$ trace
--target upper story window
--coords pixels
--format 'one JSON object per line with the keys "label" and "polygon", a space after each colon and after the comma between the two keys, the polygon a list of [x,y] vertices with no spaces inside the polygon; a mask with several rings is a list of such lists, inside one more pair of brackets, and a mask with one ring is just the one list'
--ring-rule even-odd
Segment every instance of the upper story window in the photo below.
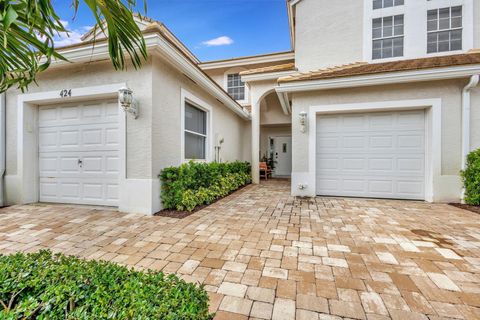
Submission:
{"label": "upper story window", "polygon": [[462,50],[462,6],[456,6],[454,7],[442,8],[438,9],[428,10],[427,19],[427,28],[428,32],[427,41],[427,53],[433,53],[451,51]]}
{"label": "upper story window", "polygon": [[404,0],[373,0],[373,8],[374,10],[379,9],[391,7],[396,6],[404,5]]}
{"label": "upper story window", "polygon": [[396,15],[394,16],[385,17],[373,19],[372,30],[372,37],[373,41],[372,48],[372,59],[382,59],[386,58],[399,57],[403,56],[404,50],[404,15]]}
{"label": "upper story window", "polygon": [[184,155],[185,159],[206,160],[207,138],[207,112],[194,106],[187,102],[185,102],[184,143]]}
{"label": "upper story window", "polygon": [[233,99],[238,100],[245,100],[245,85],[243,81],[242,82],[241,77],[239,73],[234,73],[236,74],[228,74],[227,77],[227,91]]}

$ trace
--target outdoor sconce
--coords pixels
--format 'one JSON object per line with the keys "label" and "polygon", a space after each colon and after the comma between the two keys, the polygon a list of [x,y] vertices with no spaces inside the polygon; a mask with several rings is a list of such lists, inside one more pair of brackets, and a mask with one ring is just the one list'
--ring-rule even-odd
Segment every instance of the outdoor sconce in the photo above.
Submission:
{"label": "outdoor sconce", "polygon": [[306,131],[307,123],[307,112],[303,111],[301,112],[300,112],[299,116],[301,129],[299,130],[303,133],[307,132]]}
{"label": "outdoor sconce", "polygon": [[119,91],[119,101],[121,106],[125,112],[131,113],[134,117],[136,120],[138,117],[138,104],[136,100],[134,99],[132,90],[126,87],[122,87]]}

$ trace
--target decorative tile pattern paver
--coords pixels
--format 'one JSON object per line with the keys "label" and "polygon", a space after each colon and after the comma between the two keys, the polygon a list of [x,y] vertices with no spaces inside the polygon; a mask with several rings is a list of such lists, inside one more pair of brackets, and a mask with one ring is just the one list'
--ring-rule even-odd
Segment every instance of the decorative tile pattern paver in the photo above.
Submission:
{"label": "decorative tile pattern paver", "polygon": [[18,206],[0,209],[0,253],[9,254],[19,251],[31,252],[46,249],[87,258],[111,261],[141,269],[153,269],[177,274],[187,281],[205,284],[210,297],[210,310],[217,313],[216,319],[442,319],[480,319],[480,220],[479,215],[446,205],[409,201],[335,198],[296,199],[289,195],[289,182],[272,180],[257,186],[249,186],[184,219],[126,214],[107,209],[43,204]]}

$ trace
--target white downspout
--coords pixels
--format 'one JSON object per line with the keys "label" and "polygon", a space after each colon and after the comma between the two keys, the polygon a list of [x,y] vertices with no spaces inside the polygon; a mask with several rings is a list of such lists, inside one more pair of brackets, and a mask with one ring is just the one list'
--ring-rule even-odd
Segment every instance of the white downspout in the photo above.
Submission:
{"label": "white downspout", "polygon": [[5,93],[1,93],[0,96],[0,207],[3,207],[5,205],[4,200],[4,179],[6,167],[6,98]]}
{"label": "white downspout", "polygon": [[470,114],[471,106],[471,90],[479,84],[480,79],[480,75],[472,75],[469,82],[464,88],[462,94],[462,165],[461,167],[463,171],[466,167],[466,159],[470,151],[470,126],[471,118]]}

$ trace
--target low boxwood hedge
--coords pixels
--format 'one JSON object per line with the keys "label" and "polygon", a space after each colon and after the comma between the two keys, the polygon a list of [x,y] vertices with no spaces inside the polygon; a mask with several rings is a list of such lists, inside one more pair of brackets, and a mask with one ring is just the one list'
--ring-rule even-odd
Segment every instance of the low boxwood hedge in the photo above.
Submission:
{"label": "low boxwood hedge", "polygon": [[192,161],[176,167],[170,167],[163,169],[159,176],[161,181],[161,197],[164,209],[175,209],[181,211],[192,211],[197,205],[209,204],[215,200],[225,196],[242,186],[251,182],[251,167],[248,162],[208,163],[201,163]]}
{"label": "low boxwood hedge", "polygon": [[464,199],[467,204],[480,206],[480,149],[476,149],[478,150],[473,151],[468,155],[466,163],[466,169],[461,173],[462,175],[465,190],[465,194]]}
{"label": "low boxwood hedge", "polygon": [[108,262],[90,261],[58,254],[54,255],[49,251],[41,251],[37,253],[27,254],[20,253],[8,256],[0,255],[0,319],[168,319],[212,319],[212,315],[208,313],[208,295],[203,288],[186,282],[173,275],[167,276],[160,272],[144,272],[136,271]]}

